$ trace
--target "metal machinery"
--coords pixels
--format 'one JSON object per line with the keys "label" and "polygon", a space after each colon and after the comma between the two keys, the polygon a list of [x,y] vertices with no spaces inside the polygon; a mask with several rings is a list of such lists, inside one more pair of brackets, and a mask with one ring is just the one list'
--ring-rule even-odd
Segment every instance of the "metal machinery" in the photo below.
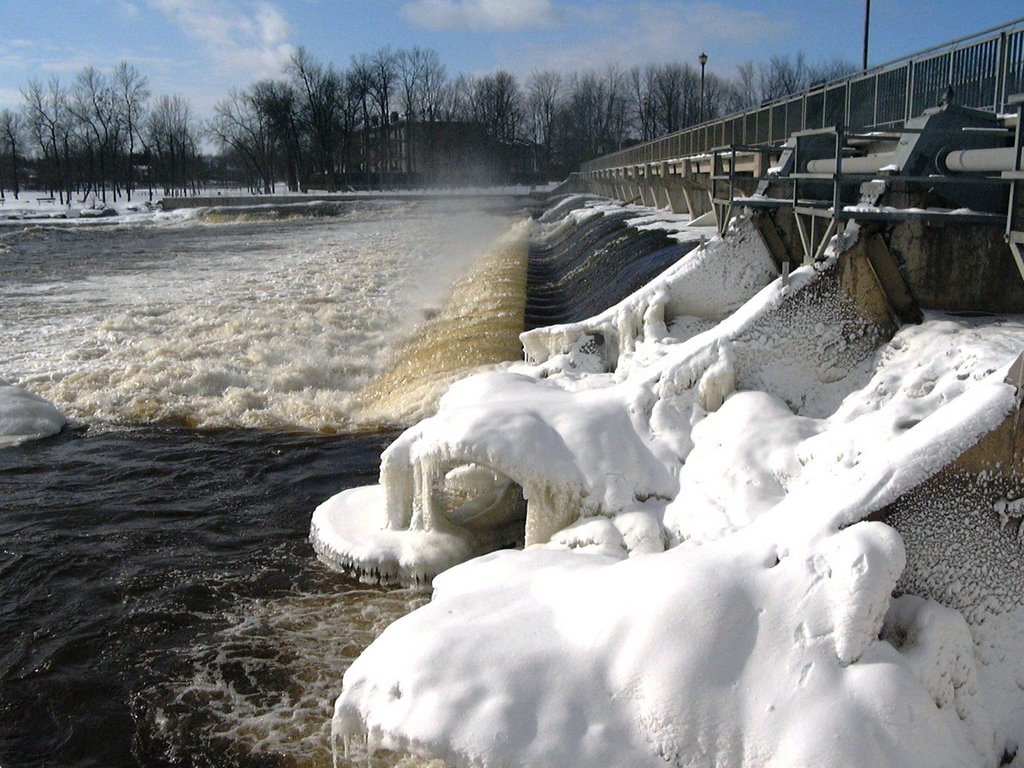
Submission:
{"label": "metal machinery", "polygon": [[[957,106],[948,93],[944,104],[909,120],[897,131],[853,132],[841,126],[795,132],[782,146],[728,146],[712,150],[712,200],[722,232],[736,208],[750,208],[756,212],[789,207],[794,215],[804,264],[821,258],[832,235],[842,231],[848,221],[923,221],[946,225],[957,224],[1005,227],[1005,239],[1024,279],[1024,174],[1022,168],[1022,124],[1024,93],[1007,99],[1017,115],[1005,115]],[[770,163],[766,173],[756,173]]]}

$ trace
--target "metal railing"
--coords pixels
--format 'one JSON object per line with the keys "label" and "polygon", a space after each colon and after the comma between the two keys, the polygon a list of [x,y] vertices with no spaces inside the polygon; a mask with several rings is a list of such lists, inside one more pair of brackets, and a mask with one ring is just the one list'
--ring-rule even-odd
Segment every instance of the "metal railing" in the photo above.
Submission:
{"label": "metal railing", "polygon": [[782,144],[793,132],[842,125],[857,131],[897,130],[910,118],[939,103],[948,85],[952,87],[959,105],[1001,113],[1009,110],[1009,97],[1024,90],[1024,17],[1006,24],[936,46],[824,84],[818,84],[800,94],[778,99],[749,110],[710,121],[584,163],[580,170],[587,172],[662,161],[706,153],[717,147],[733,144],[752,145]]}

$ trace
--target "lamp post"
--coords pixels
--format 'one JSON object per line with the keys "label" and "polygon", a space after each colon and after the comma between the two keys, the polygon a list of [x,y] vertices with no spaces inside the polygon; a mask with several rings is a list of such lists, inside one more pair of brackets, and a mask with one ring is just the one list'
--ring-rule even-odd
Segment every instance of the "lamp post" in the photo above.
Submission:
{"label": "lamp post", "polygon": [[865,0],[864,38],[863,43],[863,65],[862,69],[866,71],[868,67],[869,34],[870,12],[871,0]]}
{"label": "lamp post", "polygon": [[704,52],[702,52],[699,57],[701,69],[700,105],[699,112],[699,122],[704,122],[704,107],[705,85],[705,67],[708,60],[708,55]]}

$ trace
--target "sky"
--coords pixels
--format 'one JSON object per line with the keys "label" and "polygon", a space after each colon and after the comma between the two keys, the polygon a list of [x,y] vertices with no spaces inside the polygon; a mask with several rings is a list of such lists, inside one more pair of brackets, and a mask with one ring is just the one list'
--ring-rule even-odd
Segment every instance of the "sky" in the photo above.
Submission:
{"label": "sky", "polygon": [[[450,74],[490,72],[502,67],[525,79],[533,70],[548,69],[567,71],[681,60],[695,64],[702,50],[708,54],[707,71],[732,77],[739,62],[804,51],[811,64],[838,58],[861,62],[865,0],[547,0],[46,0],[0,0],[0,108],[22,106],[21,90],[31,78],[71,80],[86,64],[108,69],[124,59],[148,76],[154,94],[175,93],[189,97],[198,116],[207,117],[216,101],[260,78],[278,76],[293,51],[302,45],[319,60],[346,67],[353,56],[388,46],[395,49],[417,46],[436,49]],[[1020,0],[875,0],[871,5],[870,64],[877,64],[1024,16]]]}

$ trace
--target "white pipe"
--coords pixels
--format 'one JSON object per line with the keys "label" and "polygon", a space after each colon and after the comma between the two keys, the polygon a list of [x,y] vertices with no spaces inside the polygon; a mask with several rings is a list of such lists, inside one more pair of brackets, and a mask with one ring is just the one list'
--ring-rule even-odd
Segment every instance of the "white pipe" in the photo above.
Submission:
{"label": "white pipe", "polygon": [[[895,152],[871,154],[862,156],[843,158],[841,163],[842,171],[849,173],[873,173],[888,165],[892,164],[895,158]],[[807,173],[828,174],[836,172],[836,159],[832,157],[810,160],[807,164]]]}
{"label": "white pipe", "polygon": [[945,166],[949,172],[958,173],[1007,171],[1014,170],[1014,147],[999,148],[956,150],[949,152],[944,159]]}

